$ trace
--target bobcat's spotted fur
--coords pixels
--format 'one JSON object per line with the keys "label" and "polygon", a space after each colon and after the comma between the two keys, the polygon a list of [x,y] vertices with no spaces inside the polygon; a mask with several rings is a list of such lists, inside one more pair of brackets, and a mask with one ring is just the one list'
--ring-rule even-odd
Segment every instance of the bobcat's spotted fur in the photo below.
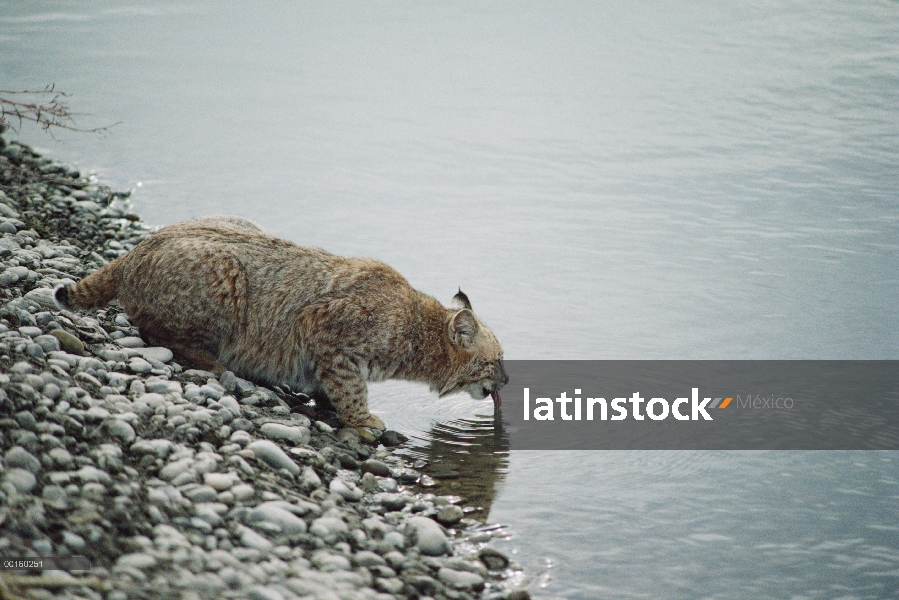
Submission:
{"label": "bobcat's spotted fur", "polygon": [[507,381],[501,346],[492,332],[474,315],[467,297],[460,291],[454,298],[457,307],[447,309],[436,300],[415,290],[396,270],[374,259],[338,257],[320,249],[302,246],[270,236],[252,222],[236,217],[207,217],[165,227],[124,255],[76,284],[55,291],[60,305],[81,308],[101,307],[116,298],[148,341],[171,348],[179,359],[211,371],[231,370],[240,376],[266,384],[283,385],[331,400],[345,425],[385,428],[383,421],[368,411],[366,382],[395,378],[427,383],[441,395],[465,390],[477,399],[491,395],[498,406],[500,389]]}

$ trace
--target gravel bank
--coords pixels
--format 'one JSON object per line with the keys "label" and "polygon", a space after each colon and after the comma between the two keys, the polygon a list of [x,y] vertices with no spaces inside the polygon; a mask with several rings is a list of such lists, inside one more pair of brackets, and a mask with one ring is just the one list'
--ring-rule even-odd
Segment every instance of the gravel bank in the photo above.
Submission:
{"label": "gravel bank", "polygon": [[19,145],[0,140],[0,558],[47,556],[85,556],[91,559],[92,571],[0,572],[0,598],[249,598],[255,600],[307,598],[528,598],[525,591],[508,589],[508,582],[525,580],[506,556],[486,545],[490,538],[450,497],[433,497],[416,486],[421,475],[383,445],[400,441],[389,432],[380,440],[364,439],[353,429],[336,429],[335,414],[311,405],[308,399],[255,386],[229,372],[219,377],[175,363],[168,348],[148,348],[119,307],[79,314],[56,309],[49,296],[55,287],[76,281],[146,238],[153,231],[127,210],[126,198]]}

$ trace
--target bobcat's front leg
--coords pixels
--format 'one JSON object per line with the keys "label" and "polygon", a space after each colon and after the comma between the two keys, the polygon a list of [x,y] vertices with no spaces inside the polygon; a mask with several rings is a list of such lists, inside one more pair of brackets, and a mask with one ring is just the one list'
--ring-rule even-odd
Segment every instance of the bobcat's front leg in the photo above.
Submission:
{"label": "bobcat's front leg", "polygon": [[367,404],[367,385],[356,365],[341,354],[336,354],[319,360],[316,366],[316,375],[329,399],[336,408],[343,423],[350,427],[369,427],[385,431],[386,425],[381,418],[370,413]]}

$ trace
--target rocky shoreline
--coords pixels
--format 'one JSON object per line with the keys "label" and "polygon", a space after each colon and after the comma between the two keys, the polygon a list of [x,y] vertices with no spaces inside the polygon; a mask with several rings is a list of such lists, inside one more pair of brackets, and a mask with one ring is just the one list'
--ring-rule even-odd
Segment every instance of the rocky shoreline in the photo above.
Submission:
{"label": "rocky shoreline", "polygon": [[116,304],[95,312],[75,313],[55,308],[52,289],[73,282],[127,251],[153,232],[128,210],[127,197],[0,136],[0,558],[87,556],[91,571],[0,571],[0,599],[47,598],[124,600],[128,598],[248,598],[253,600],[415,598],[528,598],[527,591],[510,589],[521,574],[505,555],[486,544],[490,539],[453,496],[436,496],[417,486],[422,474],[389,448],[402,440],[391,431],[378,440],[365,430],[339,429],[333,413],[302,396],[259,387],[228,372],[218,376],[177,364],[167,348],[149,348]]}

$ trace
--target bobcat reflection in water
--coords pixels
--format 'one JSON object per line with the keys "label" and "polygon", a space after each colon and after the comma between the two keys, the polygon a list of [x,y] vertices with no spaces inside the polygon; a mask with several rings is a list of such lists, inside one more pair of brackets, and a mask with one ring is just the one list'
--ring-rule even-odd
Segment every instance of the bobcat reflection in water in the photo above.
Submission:
{"label": "bobcat reflection in water", "polygon": [[472,507],[476,510],[466,513],[465,518],[486,523],[493,500],[508,471],[509,464],[508,449],[508,439],[499,420],[495,423],[493,418],[478,419],[459,419],[433,424],[426,434],[426,445],[409,448],[401,452],[415,461],[422,460],[427,464],[419,470],[433,480],[433,485],[418,485],[421,491],[439,496],[451,495],[461,499],[456,504],[461,507]]}

